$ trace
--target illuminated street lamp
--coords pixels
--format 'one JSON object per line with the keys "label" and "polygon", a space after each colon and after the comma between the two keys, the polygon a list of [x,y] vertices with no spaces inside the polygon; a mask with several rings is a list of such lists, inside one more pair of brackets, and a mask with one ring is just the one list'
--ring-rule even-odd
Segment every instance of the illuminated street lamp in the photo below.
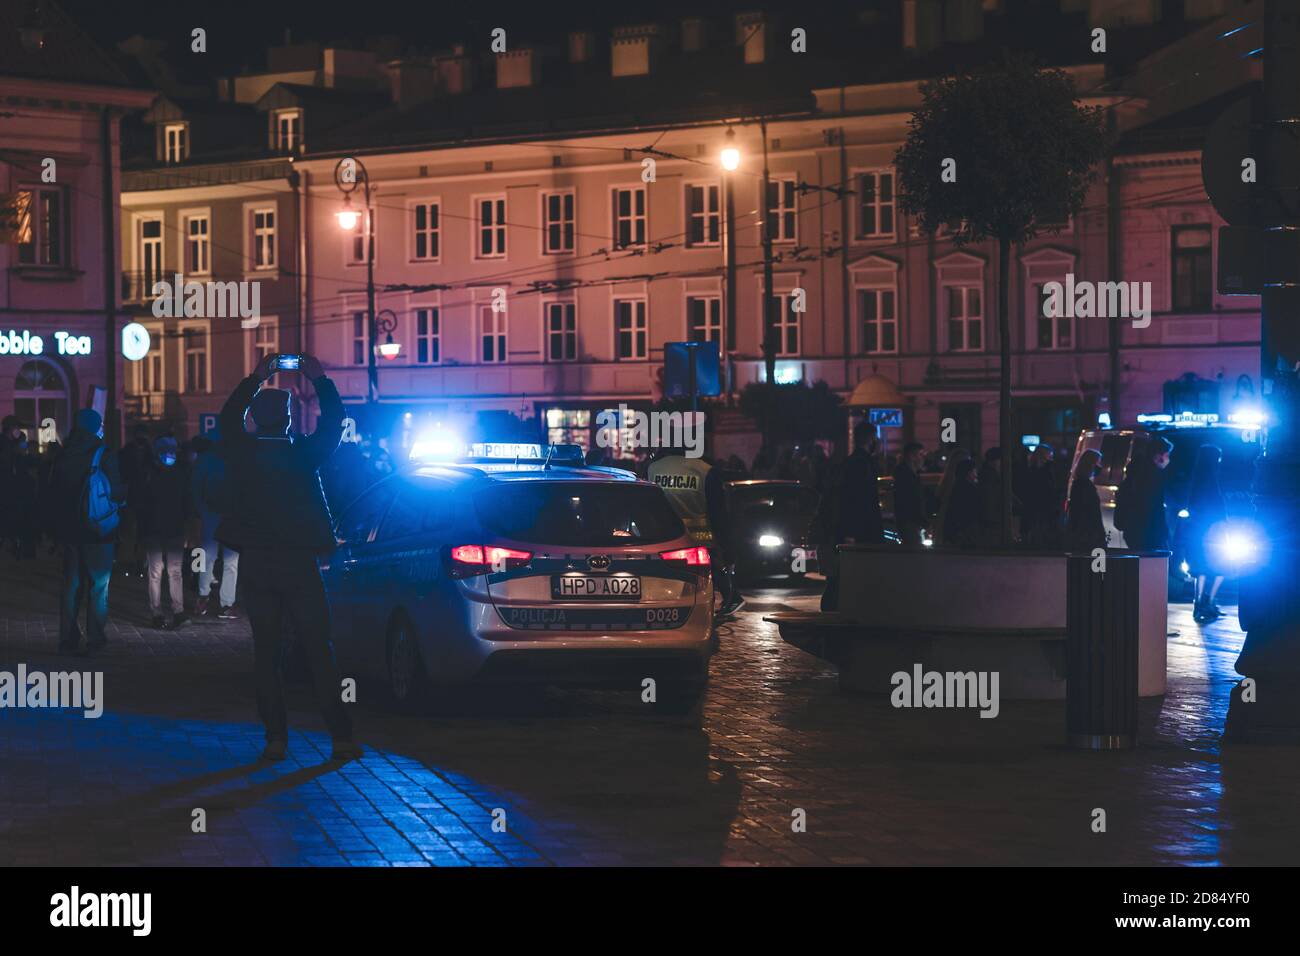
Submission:
{"label": "illuminated street lamp", "polygon": [[379,312],[376,317],[376,323],[377,331],[385,334],[385,341],[377,347],[380,354],[386,361],[395,359],[400,355],[402,344],[394,341],[391,334],[398,324],[397,316],[392,310],[384,309]]}
{"label": "illuminated street lamp", "polygon": [[726,135],[726,145],[722,150],[720,154],[720,162],[723,169],[727,171],[734,171],[738,168],[740,161],[740,153],[734,144],[734,130],[729,128]]}
{"label": "illuminated street lamp", "polygon": [[[365,230],[367,281],[368,405],[378,403],[379,393],[376,355],[378,351],[375,302],[374,267],[374,234],[370,187],[368,173],[361,161],[351,157],[345,157],[339,161],[334,170],[335,183],[344,196],[343,207],[335,214],[340,228],[346,232],[353,232],[360,222]],[[363,186],[364,214],[352,205],[352,195],[359,183]]]}

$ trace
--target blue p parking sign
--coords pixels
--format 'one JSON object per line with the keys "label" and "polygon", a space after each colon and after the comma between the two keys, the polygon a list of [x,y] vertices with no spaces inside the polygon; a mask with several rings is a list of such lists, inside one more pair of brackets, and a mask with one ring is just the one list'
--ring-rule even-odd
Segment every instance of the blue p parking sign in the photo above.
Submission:
{"label": "blue p parking sign", "polygon": [[199,435],[205,436],[216,430],[219,417],[217,413],[201,413],[199,416],[198,429]]}

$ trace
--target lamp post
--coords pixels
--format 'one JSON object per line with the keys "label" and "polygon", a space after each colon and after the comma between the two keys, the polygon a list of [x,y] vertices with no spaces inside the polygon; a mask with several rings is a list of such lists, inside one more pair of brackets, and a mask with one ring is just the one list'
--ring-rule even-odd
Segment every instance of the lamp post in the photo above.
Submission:
{"label": "lamp post", "polygon": [[[728,354],[735,348],[736,332],[736,267],[735,244],[735,215],[734,192],[731,173],[740,166],[740,152],[736,146],[734,129],[727,128],[725,145],[720,154],[720,164],[724,172],[722,179],[724,214],[723,247],[726,281],[725,308],[726,312],[725,329],[720,347],[720,353]],[[733,386],[732,377],[728,374],[728,392],[730,396]]]}
{"label": "lamp post", "polygon": [[385,341],[377,346],[378,353],[386,360],[392,360],[398,357],[401,351],[401,344],[393,341],[391,332],[397,327],[398,319],[395,313],[389,309],[384,309],[377,312],[375,322],[377,339],[378,334],[385,334]]}
{"label": "lamp post", "polygon": [[[374,235],[370,185],[367,171],[361,161],[347,156],[336,164],[334,172],[335,183],[344,196],[343,208],[335,214],[340,227],[346,232],[353,232],[360,220],[366,233],[367,309],[367,336],[368,404],[373,405],[378,402],[379,395],[377,366],[376,362],[377,332],[373,262],[374,256]],[[352,195],[356,189],[359,181],[363,188],[364,210],[360,211],[352,207]]]}

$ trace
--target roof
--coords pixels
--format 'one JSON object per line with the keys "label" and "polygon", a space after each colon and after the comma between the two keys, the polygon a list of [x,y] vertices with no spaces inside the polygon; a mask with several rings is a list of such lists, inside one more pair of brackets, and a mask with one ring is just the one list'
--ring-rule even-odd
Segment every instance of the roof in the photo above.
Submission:
{"label": "roof", "polygon": [[[133,88],[138,86],[119,62],[96,44],[51,0],[43,0],[39,5],[29,0],[0,0],[0,76],[83,84]],[[30,46],[23,41],[27,29],[39,32],[43,42],[38,46]]]}

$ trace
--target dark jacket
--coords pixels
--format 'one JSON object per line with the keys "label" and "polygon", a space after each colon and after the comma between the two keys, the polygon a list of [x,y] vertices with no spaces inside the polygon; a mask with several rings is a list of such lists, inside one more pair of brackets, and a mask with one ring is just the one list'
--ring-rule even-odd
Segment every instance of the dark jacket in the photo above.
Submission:
{"label": "dark jacket", "polygon": [[176,550],[183,548],[187,520],[194,514],[189,488],[188,469],[179,462],[169,467],[154,461],[137,474],[137,523],[138,535],[146,547]]}
{"label": "dark jacket", "polygon": [[1108,542],[1102,516],[1100,500],[1094,482],[1077,477],[1071,488],[1066,527],[1068,548],[1074,552],[1090,552],[1096,548],[1105,548]]}
{"label": "dark jacket", "polygon": [[1164,488],[1164,473],[1149,462],[1143,462],[1126,477],[1118,493],[1122,499],[1121,507],[1124,513],[1124,537],[1129,549],[1143,551],[1164,550],[1169,548],[1169,533],[1166,514]]}
{"label": "dark jacket", "polygon": [[[75,428],[69,435],[63,451],[52,470],[47,499],[50,509],[50,522],[55,538],[62,544],[101,543],[115,539],[116,531],[103,536],[96,535],[85,528],[82,512],[82,490],[84,482],[89,473],[94,454],[104,444],[98,436]],[[101,461],[101,468],[110,483],[110,494],[114,501],[122,502],[125,498],[126,490],[119,473],[117,458],[112,449],[106,449]]]}
{"label": "dark jacket", "polygon": [[217,530],[218,541],[236,549],[302,549],[325,555],[336,548],[331,516],[317,472],[341,443],[344,408],[333,383],[323,375],[313,381],[322,410],[315,431],[310,435],[259,437],[244,430],[244,416],[261,383],[251,376],[241,381],[223,408],[219,423],[231,509],[222,519]]}
{"label": "dark jacket", "polygon": [[1032,466],[1026,468],[1023,474],[1021,491],[1018,496],[1021,500],[1022,516],[1022,532],[1026,535],[1045,536],[1059,529],[1060,503],[1052,466],[1046,463],[1036,467]]}
{"label": "dark jacket", "polygon": [[950,546],[968,548],[976,547],[980,544],[981,530],[981,496],[979,488],[967,481],[959,480],[952,488],[949,502],[945,514],[943,531],[943,544]]}
{"label": "dark jacket", "polygon": [[878,493],[876,468],[873,458],[860,448],[847,457],[841,467],[842,474],[839,486],[839,503],[836,536],[840,543],[851,537],[857,543],[875,543],[883,540],[883,520]]}
{"label": "dark jacket", "polygon": [[924,528],[927,519],[924,490],[920,478],[907,463],[903,462],[898,465],[893,472],[894,486],[894,513],[896,526],[900,529],[907,528]]}

